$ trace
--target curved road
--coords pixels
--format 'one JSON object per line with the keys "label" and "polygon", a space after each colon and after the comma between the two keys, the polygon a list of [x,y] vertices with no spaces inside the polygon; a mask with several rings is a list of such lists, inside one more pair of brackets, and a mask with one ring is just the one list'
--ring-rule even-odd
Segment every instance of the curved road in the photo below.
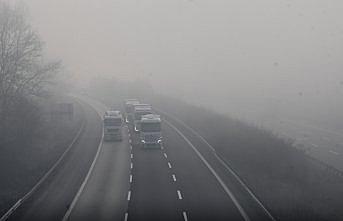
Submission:
{"label": "curved road", "polygon": [[[217,162],[213,163],[215,159],[211,159],[212,152],[208,153],[202,152],[204,156],[214,164],[214,168],[223,179],[224,184],[234,189],[239,199],[245,204],[245,208],[240,212],[230,196],[226,192],[213,174],[184,139],[170,124],[163,123],[164,146],[162,150],[158,149],[141,149],[138,144],[138,137],[131,128],[124,127],[124,142],[103,143],[101,152],[91,176],[72,210],[68,220],[172,220],[270,220],[250,197],[238,185],[232,181],[233,177],[227,175],[227,170]],[[96,102],[88,100],[102,114],[107,108]],[[196,146],[204,145],[197,141]],[[209,147],[200,147],[206,149]]]}
{"label": "curved road", "polygon": [[55,221],[60,221],[63,217],[66,211],[84,178],[94,157],[98,145],[100,141],[102,130],[102,124],[99,115],[88,105],[82,103],[86,119],[86,124],[82,133],[77,141],[55,170],[30,198],[23,203],[9,218],[9,220],[22,220],[37,221],[44,220]]}
{"label": "curved road", "polygon": [[[93,100],[83,98],[90,106],[84,104],[87,120],[87,124],[85,130],[78,141],[54,173],[34,195],[28,200],[11,216],[9,220],[124,220],[185,220],[271,220],[245,190],[228,171],[218,159],[214,153],[206,144],[185,128],[175,122],[171,123],[164,121],[162,126],[163,130],[164,144],[162,149],[141,149],[138,144],[138,136],[127,125],[123,129],[124,139],[120,142],[100,142],[102,131],[101,117],[107,108],[103,105]],[[90,167],[96,155],[94,167]],[[97,156],[98,147],[100,148]]]}

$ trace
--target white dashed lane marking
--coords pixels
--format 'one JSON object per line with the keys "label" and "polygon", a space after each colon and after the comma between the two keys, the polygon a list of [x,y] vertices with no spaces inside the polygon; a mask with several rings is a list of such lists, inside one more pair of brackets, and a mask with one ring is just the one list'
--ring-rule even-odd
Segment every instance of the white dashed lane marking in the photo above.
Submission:
{"label": "white dashed lane marking", "polygon": [[133,177],[131,174],[130,177],[129,182],[132,183]]}
{"label": "white dashed lane marking", "polygon": [[127,200],[130,201],[131,197],[131,191],[128,191]]}
{"label": "white dashed lane marking", "polygon": [[174,182],[176,182],[176,177],[173,173],[172,177]]}
{"label": "white dashed lane marking", "polygon": [[131,163],[130,168],[133,169],[133,163]]}
{"label": "white dashed lane marking", "polygon": [[179,200],[182,200],[182,195],[180,190],[177,190],[177,193]]}
{"label": "white dashed lane marking", "polygon": [[167,158],[168,158],[167,154],[165,153],[164,152],[164,157]]}
{"label": "white dashed lane marking", "polygon": [[188,221],[187,213],[185,212],[183,212],[183,215],[184,221]]}
{"label": "white dashed lane marking", "polygon": [[172,167],[170,163],[171,162],[168,162],[168,166],[171,170]]}
{"label": "white dashed lane marking", "polygon": [[125,213],[124,220],[125,221],[129,220],[128,219],[128,213]]}

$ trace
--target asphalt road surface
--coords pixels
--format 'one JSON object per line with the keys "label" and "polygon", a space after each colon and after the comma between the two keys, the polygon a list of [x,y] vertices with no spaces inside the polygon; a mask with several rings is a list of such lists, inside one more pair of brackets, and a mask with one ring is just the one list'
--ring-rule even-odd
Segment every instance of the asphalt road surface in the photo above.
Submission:
{"label": "asphalt road surface", "polygon": [[67,209],[83,180],[87,172],[94,157],[98,145],[100,141],[102,130],[102,124],[99,115],[90,106],[83,104],[86,120],[85,128],[77,142],[63,159],[60,164],[37,191],[16,210],[9,218],[9,220],[29,220],[35,221],[46,220],[53,221],[62,219]]}
{"label": "asphalt road surface", "polygon": [[208,146],[201,140],[184,127],[170,120],[163,122],[162,131],[164,140],[163,149],[143,149],[139,146],[138,137],[129,125],[123,127],[123,141],[113,142],[101,142],[102,130],[101,116],[107,108],[103,105],[90,99],[84,99],[92,108],[84,104],[87,120],[87,125],[79,141],[50,178],[45,182],[43,186],[11,216],[9,220],[135,220],[265,220],[270,220],[270,218],[256,201],[236,179]]}
{"label": "asphalt road surface", "polygon": [[[246,204],[246,208],[242,209],[245,214],[238,210],[237,206],[226,192],[213,174],[189,145],[169,124],[162,123],[164,142],[162,149],[143,149],[139,146],[138,137],[130,125],[123,128],[124,140],[120,142],[113,142],[103,143],[100,154],[90,178],[67,219],[70,220],[191,220],[270,220],[244,191],[236,182],[232,182],[233,177],[227,175],[227,170],[218,162],[214,163],[214,167],[223,178],[225,185],[229,185],[237,191],[237,198],[243,200],[242,204]],[[101,114],[107,109],[102,104],[89,101]],[[219,161],[212,157],[211,161]],[[198,140],[197,145],[201,145]]]}

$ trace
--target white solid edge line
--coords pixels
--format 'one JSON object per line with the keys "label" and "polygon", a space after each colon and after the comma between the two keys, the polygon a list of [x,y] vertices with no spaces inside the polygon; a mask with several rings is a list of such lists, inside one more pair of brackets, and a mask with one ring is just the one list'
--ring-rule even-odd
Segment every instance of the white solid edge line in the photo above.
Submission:
{"label": "white solid edge line", "polygon": [[229,196],[244,219],[246,221],[250,221],[250,219],[247,214],[239,203],[237,199],[236,198],[216,172],[212,167],[202,155],[196,148],[188,139],[184,134],[168,121],[164,119],[164,121],[180,135],[189,145],[195,152],[202,161],[207,167],[217,180],[227,194]]}
{"label": "white solid edge line", "polygon": [[[159,110],[158,111],[168,116],[177,121],[190,130],[206,144],[207,144],[209,148],[213,151],[215,155],[220,161],[234,176],[238,181],[250,195],[259,205],[271,220],[275,221],[276,220],[272,215],[265,207],[262,203],[255,195],[250,189],[241,179],[236,173],[236,172],[229,167],[216,153],[216,152],[212,145],[207,142],[202,136],[182,121],[173,116],[170,115],[163,111]],[[171,125],[166,119],[165,121]],[[174,128],[176,128],[175,125]]]}
{"label": "white solid edge line", "polygon": [[173,173],[172,177],[174,182],[176,182],[176,177]]}
{"label": "white solid edge line", "polygon": [[44,175],[33,187],[29,192],[28,192],[13,205],[0,219],[0,221],[4,221],[7,220],[12,213],[29,197],[33,194],[36,190],[47,178],[52,172],[59,164],[70,150],[80,136],[86,124],[84,120],[83,122],[79,129],[77,133],[68,147],[54,164]]}
{"label": "white solid edge line", "polygon": [[127,221],[128,219],[128,213],[126,212],[124,217],[124,221]]}
{"label": "white solid edge line", "polygon": [[184,211],[183,214],[184,221],[188,221],[187,213]]}
{"label": "white solid edge line", "polygon": [[180,190],[177,190],[177,194],[179,199],[182,200],[182,195]]}
{"label": "white solid edge line", "polygon": [[261,207],[271,220],[275,221],[275,219],[264,206],[262,203],[255,195],[250,189],[241,179],[236,173],[236,172],[231,169],[217,154],[215,154],[216,158],[220,161],[225,168],[231,172],[231,173],[236,179],[245,189],[250,195],[259,205]]}
{"label": "white solid edge line", "polygon": [[130,201],[131,197],[131,191],[128,191],[128,193],[127,200]]}
{"label": "white solid edge line", "polygon": [[[102,133],[100,143],[99,143],[97,151],[92,163],[84,180],[78,191],[73,200],[70,206],[64,216],[62,220],[62,221],[66,221],[68,220],[70,216],[72,211],[74,208],[86,185],[92,172],[96,162],[100,153],[101,148],[103,143],[104,134],[104,130],[102,128]],[[99,114],[100,118],[102,116],[97,112]]]}
{"label": "white solid edge line", "polygon": [[172,167],[170,163],[171,162],[168,162],[168,166],[171,170]]}
{"label": "white solid edge line", "polygon": [[[210,149],[214,152],[216,152],[216,150],[208,143],[206,139],[205,139],[201,136],[192,128],[187,125],[182,121],[171,115],[159,109],[154,108],[157,110],[157,111],[163,113],[163,114],[168,116],[170,117],[181,124],[193,133],[197,135],[205,144],[207,144]],[[165,121],[167,121],[166,119]]]}

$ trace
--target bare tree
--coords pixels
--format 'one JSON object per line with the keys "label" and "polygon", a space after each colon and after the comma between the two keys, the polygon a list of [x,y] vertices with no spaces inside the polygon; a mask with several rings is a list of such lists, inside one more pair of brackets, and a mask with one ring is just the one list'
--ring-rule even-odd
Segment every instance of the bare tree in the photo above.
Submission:
{"label": "bare tree", "polygon": [[48,63],[44,61],[43,51],[42,49],[43,43],[37,34],[28,22],[25,11],[22,7],[14,6],[1,0],[0,1],[0,103],[0,115],[6,114],[6,109],[19,97],[31,95],[37,96],[50,80],[58,68],[59,66],[59,62],[52,62]]}

